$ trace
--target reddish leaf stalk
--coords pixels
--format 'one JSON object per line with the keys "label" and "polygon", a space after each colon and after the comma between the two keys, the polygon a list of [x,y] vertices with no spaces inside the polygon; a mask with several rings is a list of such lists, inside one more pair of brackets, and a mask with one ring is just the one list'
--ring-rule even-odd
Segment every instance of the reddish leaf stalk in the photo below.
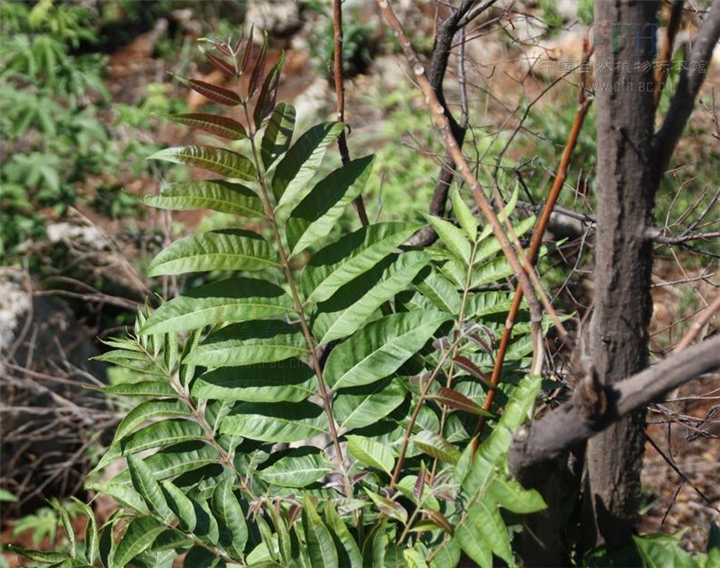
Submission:
{"label": "reddish leaf stalk", "polygon": [[[589,59],[592,54],[592,50],[587,39],[584,43],[584,54],[581,66],[581,77],[579,98],[580,106],[578,110],[561,158],[554,181],[541,214],[536,224],[526,257],[527,262],[531,265],[535,262],[542,243],[542,239],[554,208],[567,175],[567,170],[583,124],[592,100],[587,98],[584,88],[586,81],[585,73]],[[513,303],[507,317],[490,381],[493,386],[498,386],[502,367],[507,351],[515,321],[523,298],[523,290],[519,285],[515,292]],[[473,441],[474,449],[477,450],[478,440],[486,422],[486,416],[480,416],[476,428],[476,436]],[[488,390],[483,409],[489,412],[495,396],[496,388]]]}
{"label": "reddish leaf stalk", "polygon": [[669,73],[673,49],[678,30],[681,22],[684,0],[674,0],[668,21],[666,35],[660,55],[657,62],[654,94],[655,106],[658,104]]}
{"label": "reddish leaf stalk", "polygon": [[[345,91],[344,87],[342,51],[343,43],[342,10],[342,0],[333,0],[334,45],[334,60],[333,67],[334,81],[336,93],[336,116],[338,121],[344,123],[344,113]],[[354,202],[357,213],[363,227],[369,226],[369,222],[362,195],[358,195]],[[338,144],[343,164],[347,164],[350,160],[349,152],[345,130],[343,129],[338,140]]]}

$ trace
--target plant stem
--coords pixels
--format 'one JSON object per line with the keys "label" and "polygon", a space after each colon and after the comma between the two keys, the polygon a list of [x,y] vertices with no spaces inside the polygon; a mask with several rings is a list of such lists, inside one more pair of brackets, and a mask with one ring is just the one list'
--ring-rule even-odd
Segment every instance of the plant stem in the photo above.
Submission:
{"label": "plant stem", "polygon": [[303,305],[296,287],[287,253],[284,246],[275,214],[270,201],[270,191],[267,184],[267,180],[259,158],[255,141],[256,132],[250,117],[247,102],[243,106],[248,125],[253,159],[258,172],[258,179],[261,189],[261,195],[266,216],[270,222],[283,269],[298,316],[301,329],[309,352],[311,363],[317,379],[319,392],[323,408],[327,417],[329,432],[335,449],[337,465],[343,476],[345,494],[348,498],[352,496],[352,489],[332,410],[332,396],[323,377],[323,371],[316,351],[317,347],[306,319]]}

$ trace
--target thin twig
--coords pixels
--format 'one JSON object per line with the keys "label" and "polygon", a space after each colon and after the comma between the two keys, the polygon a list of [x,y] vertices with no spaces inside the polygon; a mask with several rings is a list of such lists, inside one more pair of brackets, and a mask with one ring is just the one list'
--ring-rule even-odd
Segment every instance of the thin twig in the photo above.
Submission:
{"label": "thin twig", "polygon": [[[334,67],[333,72],[336,94],[336,116],[338,121],[344,123],[345,119],[344,109],[345,99],[345,93],[343,73],[343,35],[342,12],[342,0],[333,0],[333,7],[334,41]],[[350,161],[350,157],[345,129],[343,129],[338,139],[338,145],[343,165]],[[361,223],[364,227],[368,226],[369,222],[362,195],[358,195],[354,200],[354,204]]]}
{"label": "thin twig", "polygon": [[686,334],[676,346],[672,353],[679,353],[685,349],[694,342],[700,332],[715,315],[718,312],[720,312],[720,295],[718,295],[710,305],[705,309],[697,320],[695,320]]}
{"label": "thin twig", "polygon": [[[554,182],[535,228],[527,254],[527,260],[531,265],[535,262],[542,243],[543,236],[565,180],[570,160],[578,139],[579,134],[592,101],[581,90],[580,99],[580,104],[561,159]],[[523,290],[519,285],[516,289],[512,305],[507,317],[505,326],[499,347],[490,381],[494,386],[499,383],[501,371],[507,351],[515,322],[523,297]],[[592,50],[586,37],[584,44],[583,69],[585,69],[592,54]],[[489,411],[492,405],[496,390],[491,388],[486,395],[484,409]],[[484,416],[479,416],[475,434],[481,434],[487,419]],[[479,435],[473,439],[473,444],[477,447]]]}
{"label": "thin twig", "polygon": [[476,204],[489,223],[515,275],[528,298],[534,335],[541,334],[540,328],[541,314],[538,302],[530,280],[518,258],[518,254],[511,245],[507,235],[491,204],[454,138],[448,118],[444,114],[442,105],[438,99],[426,75],[425,70],[395,14],[387,0],[376,0],[377,4],[401,45],[406,58],[430,109],[437,125],[441,132],[447,148],[465,182],[471,189]]}

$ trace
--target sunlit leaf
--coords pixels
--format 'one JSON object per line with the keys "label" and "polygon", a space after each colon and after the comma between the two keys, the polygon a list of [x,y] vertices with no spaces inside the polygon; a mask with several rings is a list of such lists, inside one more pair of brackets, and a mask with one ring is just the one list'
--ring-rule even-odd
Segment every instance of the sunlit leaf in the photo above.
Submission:
{"label": "sunlit leaf", "polygon": [[364,464],[380,470],[390,475],[394,465],[394,457],[392,451],[382,444],[360,436],[350,435],[346,437],[348,444],[348,450],[353,457]]}
{"label": "sunlit leaf", "polygon": [[226,229],[192,235],[179,240],[160,252],[151,262],[148,270],[150,276],[167,275],[216,270],[245,270],[252,271],[279,265],[279,260],[267,242],[257,234],[250,231],[235,229]]}
{"label": "sunlit leaf", "polygon": [[247,278],[232,278],[196,288],[162,305],[152,314],[140,329],[140,334],[155,334],[173,331],[185,331],[199,328],[209,325],[256,320],[284,315],[292,311],[294,306],[291,298],[279,287],[267,281]]}
{"label": "sunlit leaf", "polygon": [[273,111],[264,133],[261,146],[261,155],[263,163],[266,169],[270,167],[280,155],[284,154],[290,146],[294,130],[296,117],[296,113],[295,106],[282,102],[277,105]]}
{"label": "sunlit leaf", "polygon": [[272,442],[292,442],[313,437],[327,432],[327,417],[320,407],[309,402],[276,404],[266,403],[239,403],[223,421],[220,429],[223,434],[235,435],[251,439]]}
{"label": "sunlit leaf", "polygon": [[189,145],[191,146],[174,147],[163,149],[149,156],[147,160],[160,160],[197,167],[231,178],[252,181],[257,179],[257,172],[253,162],[244,156],[233,151],[213,146],[207,146]]}
{"label": "sunlit leaf", "polygon": [[332,470],[332,466],[323,452],[314,448],[302,448],[300,449],[292,450],[270,466],[258,471],[256,476],[272,485],[294,488],[304,487],[317,481]]}
{"label": "sunlit leaf", "polygon": [[250,189],[242,185],[232,183],[222,180],[199,180],[195,181],[174,183],[163,186],[159,195],[150,195],[142,197],[143,203],[157,208],[175,210],[186,210],[209,209],[220,212],[253,218],[259,218],[265,215],[261,199]]}
{"label": "sunlit leaf", "polygon": [[210,368],[228,366],[240,366],[280,361],[307,354],[307,345],[299,327],[277,320],[258,320],[230,325],[210,335],[199,345],[192,350],[185,360],[187,364],[206,366]]}
{"label": "sunlit leaf", "polygon": [[322,521],[315,508],[309,495],[306,493],[302,507],[302,523],[311,564],[313,568],[340,568],[338,556],[333,539],[329,530]]}

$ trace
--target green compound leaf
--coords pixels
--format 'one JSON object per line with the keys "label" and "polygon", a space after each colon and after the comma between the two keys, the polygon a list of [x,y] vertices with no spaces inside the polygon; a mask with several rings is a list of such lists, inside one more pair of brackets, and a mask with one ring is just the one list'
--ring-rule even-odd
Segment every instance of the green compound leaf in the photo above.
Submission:
{"label": "green compound leaf", "polygon": [[307,493],[303,499],[302,516],[302,523],[311,564],[312,568],[340,568],[338,554],[332,537],[330,532],[323,522],[313,504],[311,497]]}
{"label": "green compound leaf", "polygon": [[161,518],[164,522],[168,522],[172,517],[172,512],[168,505],[160,485],[154,476],[151,468],[145,464],[143,460],[135,455],[132,455],[127,458],[128,469],[133,486],[143,499],[150,510]]}
{"label": "green compound leaf", "polygon": [[330,233],[344,213],[347,207],[363,190],[372,169],[373,157],[369,156],[363,158],[352,160],[330,174],[317,184],[292,212],[287,224],[288,241],[292,250],[291,255],[295,255],[316,243]]}
{"label": "green compound leaf", "polygon": [[326,152],[328,145],[338,137],[344,127],[341,123],[331,122],[326,122],[313,127],[303,134],[282,159],[277,166],[272,182],[272,187],[277,203],[276,209],[283,206],[291,207],[300,201],[309,189],[309,184],[317,172]]}
{"label": "green compound leaf", "polygon": [[298,327],[279,320],[258,320],[230,325],[212,334],[190,352],[184,363],[212,368],[232,366],[242,366],[280,361],[307,354],[306,342]]}
{"label": "green compound leaf", "polygon": [[421,228],[420,225],[405,223],[382,223],[364,228],[344,236],[316,253],[312,258],[303,273],[302,282],[308,302],[321,302],[327,300],[337,292],[339,288],[371,269],[395,250],[400,245]]}
{"label": "green compound leaf", "polygon": [[244,156],[230,150],[213,146],[188,145],[188,146],[166,148],[151,155],[146,159],[166,161],[200,168],[228,177],[248,181],[255,181],[257,177],[257,172],[253,162]]}
{"label": "green compound leaf", "polygon": [[327,417],[320,407],[309,402],[276,404],[268,403],[242,403],[236,406],[223,421],[221,427],[221,433],[269,442],[294,442],[327,433]]}
{"label": "green compound leaf", "polygon": [[236,367],[225,367],[206,372],[193,382],[192,395],[197,398],[230,401],[263,402],[301,402],[316,393],[315,375],[310,367],[298,359],[288,359],[277,362]]}
{"label": "green compound leaf", "polygon": [[134,431],[139,426],[147,421],[162,418],[180,418],[193,416],[185,403],[178,400],[149,400],[141,403],[134,407],[123,419],[118,426],[114,437],[114,441],[118,442]]}
{"label": "green compound leaf", "polygon": [[422,251],[411,251],[394,257],[388,258],[365,274],[346,285],[331,298],[318,306],[319,314],[313,323],[313,332],[321,345],[350,335],[357,331],[383,304],[408,287],[417,274],[430,262],[431,256]]}
{"label": "green compound leaf", "polygon": [[205,209],[252,218],[263,218],[265,214],[261,199],[250,189],[242,185],[219,180],[205,180],[199,181],[182,182],[165,185],[159,195],[149,195],[142,198],[143,203],[156,208],[174,210],[192,210]]}
{"label": "green compound leaf", "polygon": [[334,401],[333,411],[338,424],[341,429],[350,429],[361,428],[375,423],[387,416],[405,400],[406,392],[398,382],[390,380],[383,382],[341,391]]}
{"label": "green compound leaf", "polygon": [[418,351],[430,339],[441,324],[452,318],[449,314],[437,312],[425,312],[415,311],[387,316],[369,324],[333,350],[328,358],[325,370],[325,378],[329,385],[336,389],[369,384],[389,376]]}
{"label": "green compound leaf", "polygon": [[268,170],[278,157],[286,152],[290,146],[294,130],[296,119],[296,110],[292,105],[282,102],[275,107],[266,127],[261,144],[261,155],[264,167]]}
{"label": "green compound leaf", "polygon": [[140,328],[139,333],[143,335],[193,330],[209,325],[257,320],[281,316],[292,312],[294,308],[292,300],[280,287],[264,280],[245,278],[233,278],[211,283],[192,290],[164,304],[153,313]]}
{"label": "green compound leaf", "polygon": [[233,490],[233,486],[230,478],[226,478],[215,487],[210,504],[219,528],[219,542],[232,552],[234,558],[239,560],[242,556],[249,534],[244,512]]}
{"label": "green compound leaf", "polygon": [[279,265],[279,260],[269,244],[259,235],[250,231],[235,229],[225,229],[192,235],[176,241],[157,255],[149,265],[149,276],[172,275],[193,272],[219,270],[241,270],[254,271]]}
{"label": "green compound leaf", "polygon": [[428,431],[423,431],[412,438],[412,443],[425,453],[441,461],[456,465],[460,459],[461,454],[459,450],[444,438],[438,434]]}
{"label": "green compound leaf", "polygon": [[166,530],[165,526],[153,517],[142,517],[132,520],[129,524],[126,531],[118,543],[113,557],[112,568],[123,568],[132,560],[137,556],[149,548],[160,534]]}
{"label": "green compound leaf", "polygon": [[380,470],[390,475],[394,466],[395,459],[391,450],[381,443],[359,436],[350,435],[346,437],[348,444],[348,450],[353,457],[362,463],[369,466]]}
{"label": "green compound leaf", "polygon": [[316,482],[332,470],[332,466],[323,452],[315,448],[301,448],[292,450],[270,466],[256,472],[257,477],[272,485],[291,488],[301,488]]}
{"label": "green compound leaf", "polygon": [[203,113],[191,113],[185,114],[168,115],[167,118],[172,121],[178,123],[201,129],[226,139],[235,140],[247,139],[248,135],[243,125],[235,120],[219,115]]}

